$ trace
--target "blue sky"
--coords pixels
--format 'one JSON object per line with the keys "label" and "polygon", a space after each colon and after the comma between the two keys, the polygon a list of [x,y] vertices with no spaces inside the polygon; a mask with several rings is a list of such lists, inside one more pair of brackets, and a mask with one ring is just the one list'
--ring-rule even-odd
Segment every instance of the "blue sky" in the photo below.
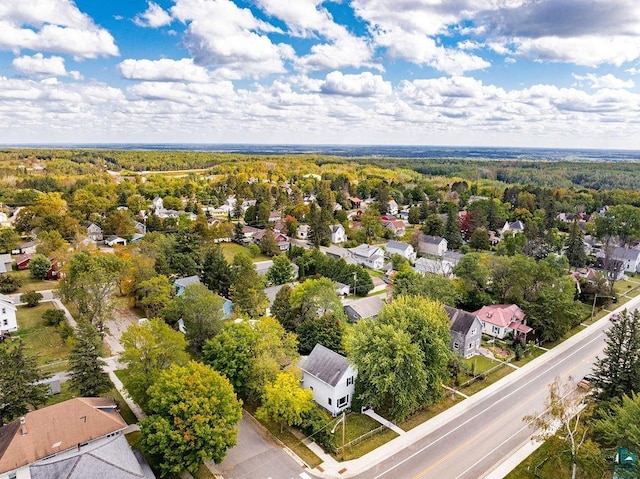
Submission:
{"label": "blue sky", "polygon": [[187,142],[192,143],[401,144],[610,148],[640,149],[640,2],[634,0],[159,0],[2,0],[0,7],[0,143]]}

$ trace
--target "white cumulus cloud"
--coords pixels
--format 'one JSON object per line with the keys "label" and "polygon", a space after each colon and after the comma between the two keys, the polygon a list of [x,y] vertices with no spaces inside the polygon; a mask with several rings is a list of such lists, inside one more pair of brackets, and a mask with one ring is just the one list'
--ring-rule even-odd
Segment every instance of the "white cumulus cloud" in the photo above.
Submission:
{"label": "white cumulus cloud", "polygon": [[184,58],[179,60],[166,59],[152,60],[145,59],[139,60],[131,59],[127,59],[120,63],[118,67],[123,77],[132,80],[170,82],[176,81],[199,82],[207,82],[211,79],[205,67],[195,65],[193,59],[189,58]]}
{"label": "white cumulus cloud", "polygon": [[344,74],[339,71],[333,71],[326,75],[325,81],[320,86],[321,92],[328,94],[341,95],[359,97],[366,97],[391,94],[392,90],[391,83],[383,80],[382,76],[373,74],[370,72],[364,72],[360,74]]}
{"label": "white cumulus cloud", "polygon": [[134,18],[134,22],[139,26],[144,27],[157,28],[168,25],[173,21],[171,17],[161,6],[151,1],[147,1],[148,8],[143,12]]}
{"label": "white cumulus cloud", "polygon": [[81,76],[78,71],[67,72],[65,64],[64,58],[57,56],[45,57],[40,52],[31,56],[23,56],[15,58],[12,62],[13,68],[24,73],[40,75],[63,76],[70,76],[80,80]]}
{"label": "white cumulus cloud", "polygon": [[625,81],[611,74],[600,76],[590,73],[591,74],[581,75],[573,74],[573,77],[580,82],[587,82],[592,89],[629,89],[635,87],[634,81],[630,79]]}

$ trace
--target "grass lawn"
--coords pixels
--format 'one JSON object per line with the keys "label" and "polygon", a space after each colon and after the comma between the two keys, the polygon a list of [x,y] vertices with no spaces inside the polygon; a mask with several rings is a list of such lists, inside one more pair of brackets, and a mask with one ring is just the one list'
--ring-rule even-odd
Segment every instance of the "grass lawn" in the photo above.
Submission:
{"label": "grass lawn", "polygon": [[[356,459],[374,450],[399,436],[394,431],[387,429],[379,433],[358,444],[347,447],[345,451],[344,460],[349,460]],[[335,457],[340,459],[340,454]]]}
{"label": "grass lawn", "polygon": [[252,257],[247,247],[234,243],[222,243],[221,246],[225,258],[228,262],[232,262],[234,257],[238,254],[242,252],[251,258],[253,262],[266,261],[272,259],[266,255],[260,254]]}
{"label": "grass lawn", "polygon": [[501,363],[500,362],[482,355],[477,355],[471,358],[465,359],[463,361],[469,369],[471,376],[476,375],[476,376],[482,374]]}
{"label": "grass lawn", "polygon": [[442,400],[437,403],[422,409],[402,422],[397,426],[406,431],[414,428],[443,412],[462,400],[464,399],[457,394],[452,397],[448,392]]}
{"label": "grass lawn", "polygon": [[70,348],[53,326],[49,326],[42,318],[42,314],[49,309],[55,309],[51,303],[42,303],[32,309],[25,306],[18,306],[17,311],[17,320],[19,329],[15,335],[20,337],[24,344],[28,354],[36,356],[38,365],[42,367],[46,373],[53,373],[66,370],[68,366],[66,362]]}
{"label": "grass lawn", "polygon": [[506,365],[502,365],[502,366],[486,376],[484,379],[480,379],[473,382],[467,386],[463,388],[456,388],[461,392],[466,395],[470,396],[478,392],[496,382],[509,374],[516,370]]}
{"label": "grass lawn", "polygon": [[542,349],[538,348],[534,346],[529,346],[528,349],[524,354],[521,360],[517,361],[512,361],[512,364],[516,366],[521,367],[531,361],[540,356],[546,352]]}
{"label": "grass lawn", "polygon": [[20,278],[23,282],[23,285],[15,293],[24,293],[34,291],[57,289],[59,282],[51,280],[41,280],[30,278],[30,270],[22,270],[20,271],[12,271],[7,273],[8,275]]}
{"label": "grass lawn", "polygon": [[556,341],[542,344],[541,346],[547,349],[551,349],[557,346],[568,339],[569,338],[574,335],[585,329],[585,327],[581,325],[578,325],[578,326],[572,329],[563,336],[563,337]]}
{"label": "grass lawn", "polygon": [[[377,421],[363,414],[352,413],[346,416],[345,439],[345,443],[348,443],[381,426]],[[341,429],[342,425],[341,424],[336,427],[335,434],[340,433],[340,440],[341,438]]]}

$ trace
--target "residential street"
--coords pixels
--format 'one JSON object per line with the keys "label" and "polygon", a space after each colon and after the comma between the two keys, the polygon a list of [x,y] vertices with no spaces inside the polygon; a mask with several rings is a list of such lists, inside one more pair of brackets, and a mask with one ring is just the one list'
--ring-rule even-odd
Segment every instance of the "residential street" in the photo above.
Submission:
{"label": "residential street", "polygon": [[[391,443],[359,460],[346,463],[347,471],[337,477],[355,477],[363,479],[434,478],[460,478],[473,479],[490,476],[490,472],[530,440],[531,431],[522,420],[525,415],[542,411],[548,385],[556,376],[581,378],[590,371],[595,357],[602,354],[604,331],[611,324],[606,318],[587,330],[580,333],[532,363],[511,374],[502,381],[502,387],[491,387],[416,429],[432,429],[423,437],[419,439],[419,431],[413,430],[395,441],[399,447],[403,441],[406,446],[391,455],[383,453],[392,449]],[[635,308],[640,300],[636,298],[625,307]],[[386,455],[386,459],[372,467],[368,467]],[[322,477],[332,477],[324,473]]]}

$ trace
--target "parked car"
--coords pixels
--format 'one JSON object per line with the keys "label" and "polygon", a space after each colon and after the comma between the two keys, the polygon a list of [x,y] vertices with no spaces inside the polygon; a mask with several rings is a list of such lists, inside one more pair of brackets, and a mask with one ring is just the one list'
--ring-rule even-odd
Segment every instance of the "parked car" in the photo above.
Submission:
{"label": "parked car", "polygon": [[614,313],[608,318],[613,322],[617,322],[619,318],[619,314],[618,313]]}

